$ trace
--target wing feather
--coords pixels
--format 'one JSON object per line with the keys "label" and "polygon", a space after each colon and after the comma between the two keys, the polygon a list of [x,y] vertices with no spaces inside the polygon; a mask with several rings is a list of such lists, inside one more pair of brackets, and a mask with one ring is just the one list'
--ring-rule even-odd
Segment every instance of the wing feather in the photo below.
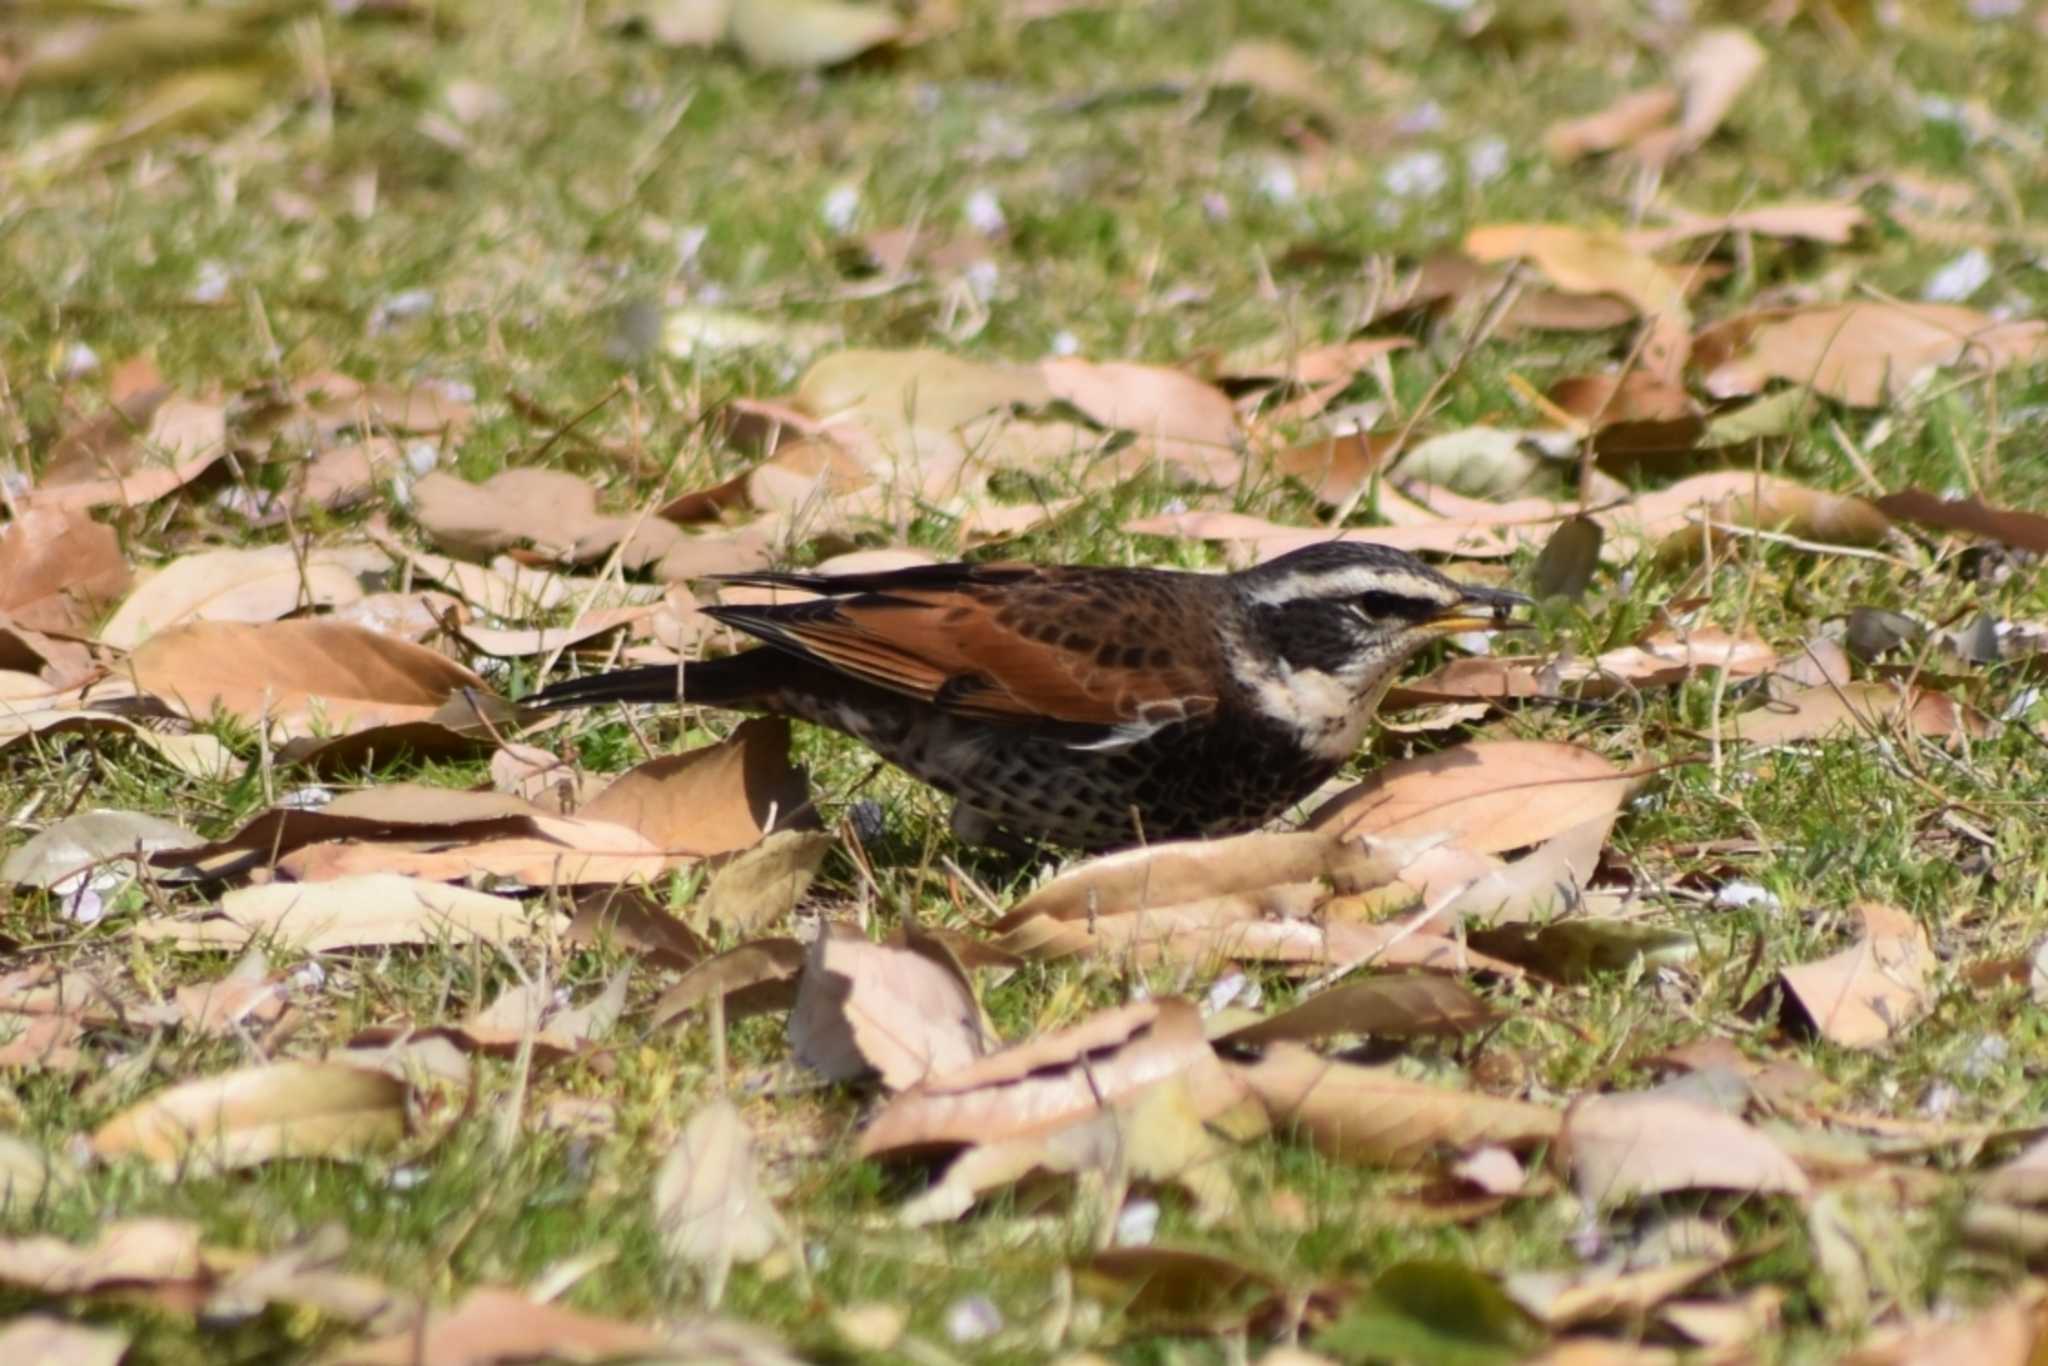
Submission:
{"label": "wing feather", "polygon": [[[940,566],[862,577],[857,591],[794,604],[714,607],[709,614],[780,648],[814,659],[847,675],[927,702],[952,713],[1000,723],[1059,723],[1098,730],[1086,742],[1110,746],[1131,742],[1174,722],[1215,709],[1215,662],[1201,632],[1189,633],[1177,602],[1162,594],[1164,577],[1109,570],[1038,569],[1026,574],[1007,564],[981,582],[970,566]],[[1060,580],[1075,575],[1112,575],[1106,596],[1086,590],[1097,585]],[[802,587],[829,592],[840,586],[828,579],[810,579]],[[1171,649],[1160,628],[1178,631]],[[1135,637],[1143,649],[1124,649]]]}

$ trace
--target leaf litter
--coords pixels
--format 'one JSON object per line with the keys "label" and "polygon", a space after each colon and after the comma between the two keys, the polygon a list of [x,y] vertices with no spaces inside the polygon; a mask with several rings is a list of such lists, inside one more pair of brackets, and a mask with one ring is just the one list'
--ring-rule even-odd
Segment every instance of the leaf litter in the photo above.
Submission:
{"label": "leaf litter", "polygon": [[[173,1178],[314,1158],[380,1174],[455,1085],[535,1089],[545,1127],[635,1199],[696,1296],[716,1305],[734,1276],[801,1283],[847,1251],[835,1208],[808,1208],[820,1153],[876,1157],[893,1184],[858,1237],[959,1220],[961,1237],[1070,1219],[1087,1247],[1053,1259],[1060,1334],[1023,1351],[1109,1341],[1096,1328],[1388,1342],[1481,1341],[1501,1354],[1748,1350],[1796,1315],[1875,1317],[1870,1360],[1925,1360],[1926,1316],[1882,1287],[1860,1188],[1883,1186],[1909,1219],[1966,1190],[1960,1233],[1980,1253],[2039,1262],[2038,1135],[1942,1118],[1964,1092],[1844,1070],[1842,1055],[1889,1066],[1939,1033],[1950,960],[2012,1020],[2034,960],[1982,907],[1723,900],[1748,859],[1831,858],[1786,844],[1746,796],[1850,753],[1954,792],[1911,838],[1994,885],[2022,883],[1990,773],[2029,725],[2027,624],[1984,602],[1994,646],[1974,647],[1951,594],[2009,594],[2046,539],[1996,449],[2024,417],[1972,407],[2043,357],[2023,292],[1897,300],[1864,286],[1888,221],[1914,234],[1933,191],[1903,170],[1878,187],[1769,183],[1759,202],[1729,202],[1702,169],[1750,150],[1795,38],[1676,22],[1653,43],[1659,81],[1543,138],[1560,165],[1600,154],[1650,172],[1604,220],[1563,198],[1534,222],[1473,216],[1463,250],[1382,272],[1325,335],[1113,352],[965,345],[1040,229],[1015,185],[962,223],[832,229],[943,322],[909,331],[785,317],[773,297],[661,303],[657,352],[684,367],[545,428],[503,466],[476,457],[501,400],[454,383],[350,378],[310,354],[196,382],[136,358],[30,399],[26,475],[0,468],[0,737],[10,784],[8,971],[0,980],[0,1066],[63,1075],[86,1131],[0,1144],[0,1200],[37,1208],[125,1163]],[[1460,641],[1388,700],[1438,712],[1381,734],[1362,778],[1277,830],[997,875],[899,859],[856,818],[851,780],[776,722],[750,721],[709,746],[666,715],[539,724],[512,705],[537,665],[680,662],[733,646],[696,608],[703,574],[865,551],[940,558],[1020,535],[1031,558],[1097,514],[1147,540],[1132,559],[1248,563],[1336,534],[1403,546],[1541,591],[1538,643]],[[331,1360],[475,1360],[539,1351],[775,1361],[782,1348],[723,1321],[606,1317],[550,1302],[613,1249],[514,1288],[459,1269],[434,1309],[350,1271],[345,1241],[224,1254],[187,1225],[123,1222],[93,1244],[15,1238],[0,1253],[32,1298],[138,1292],[187,1314],[295,1303],[350,1327]],[[239,57],[275,40],[237,17],[104,14],[63,43],[8,41],[7,78],[30,88],[100,85],[115,109],[11,156],[35,192],[127,162],[145,194],[185,146],[231,149],[273,87]],[[1274,1154],[1297,1142],[1407,1182],[1387,1205],[1425,1221],[1515,1221],[1554,1195],[1580,1228],[1556,1248],[1516,1235],[1511,1267],[1266,1265],[1238,1248]],[[943,10],[804,4],[609,6],[602,22],[820,83],[883,79],[957,24]],[[1235,138],[1280,144],[1297,193],[1357,173],[1329,140],[1413,137],[1351,114],[1354,80],[1387,95],[1395,72],[1248,40],[1177,88]],[[1826,1296],[1811,1311],[1737,1278],[1729,1198],[1810,1236]],[[2042,1335],[2039,1297],[2014,1275],[1955,1331],[2014,1361]],[[727,1047],[810,1069],[770,1106],[723,1101]],[[1676,1194],[1727,1246],[1593,1255],[1672,1214]],[[1696,814],[1705,789],[1756,839],[1672,844],[1665,808]],[[1894,447],[1923,426],[1957,429],[1955,471],[1907,468]],[[86,1358],[121,1348],[19,1317],[0,1339]],[[469,140],[502,106],[465,87],[426,136]],[[678,227],[650,219],[633,230],[677,249],[682,293],[713,292]],[[1461,377],[1463,340],[1488,365],[1516,347],[1500,397]],[[1869,622],[1905,599],[1915,627],[1866,650]],[[1859,574],[1841,645],[1821,605]],[[710,444],[653,459],[679,415]],[[114,94],[124,50],[165,79]],[[2003,149],[2014,130],[1971,106],[1955,116]],[[392,301],[368,320],[371,342],[421,311]],[[149,757],[150,794],[113,783],[128,757]],[[1014,6],[989,21],[1007,32],[1059,7]],[[1856,1096],[1822,1103],[1808,1057]],[[339,192],[375,219],[375,173]],[[2000,1066],[1992,1033],[1953,1072]],[[1489,11],[1472,31],[1540,43]],[[387,6],[404,42],[428,33],[406,6]],[[1677,1075],[1635,1090],[1632,1066]]]}

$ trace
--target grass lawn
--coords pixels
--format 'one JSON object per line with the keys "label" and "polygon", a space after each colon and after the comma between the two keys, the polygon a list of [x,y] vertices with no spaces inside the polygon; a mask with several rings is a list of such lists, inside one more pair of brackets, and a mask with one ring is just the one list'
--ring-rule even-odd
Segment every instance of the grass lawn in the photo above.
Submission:
{"label": "grass lawn", "polygon": [[[98,511],[137,572],[208,549],[428,544],[410,491],[429,465],[471,481],[535,465],[577,473],[627,517],[748,470],[759,456],[725,421],[730,402],[788,394],[818,356],[919,347],[984,364],[1070,355],[1226,376],[1234,353],[1378,335],[1412,338],[1327,400],[1405,436],[1552,425],[1551,385],[1641,356],[1638,327],[1501,327],[1491,282],[1422,310],[1387,305],[1399,283],[1483,224],[1538,222],[1619,231],[1791,202],[1832,201],[1864,211],[1846,242],[1718,230],[1673,247],[1700,326],[1775,304],[1934,298],[2014,321],[2048,316],[2048,10],[1979,4],[1046,3],[938,0],[905,15],[912,39],[820,71],[765,68],[734,49],[662,42],[678,4],[12,5],[0,13],[0,473],[11,506],[63,459],[140,357],[175,394],[230,411],[236,464],[160,502]],[[1991,723],[1954,739],[1873,726],[1778,749],[1733,743],[1726,718],[1758,683],[1717,671],[1377,734],[1355,772],[1474,738],[1574,741],[1625,767],[1658,766],[1612,829],[1595,886],[1627,891],[1628,945],[1597,969],[1468,981],[1503,1018],[1469,1036],[1374,1042],[1401,1076],[1549,1106],[1662,1082],[1657,1054],[1711,1035],[1814,1074],[1796,1103],[1748,1105],[1812,1178],[1806,1197],[1694,1188],[1600,1208],[1539,1161],[1517,1199],[1449,1198],[1440,1171],[1343,1159],[1281,1131],[1230,1148],[1226,1216],[1166,1185],[1153,1243],[1203,1250],[1277,1281],[1288,1312],[1247,1313],[1203,1270],[1179,1319],[1105,1289],[1089,1261],[1114,1235],[1125,1174],[1004,1189],[961,1219],[909,1228],[895,1214],[928,1174],[854,1155],[873,1090],[823,1084],[794,1065],[783,1013],[648,1029],[648,1007],[676,978],[620,945],[277,950],[261,969],[291,982],[285,1022],[225,1030],[96,1022],[73,1065],[0,1069],[0,1133],[68,1163],[98,1126],[169,1083],[338,1048],[373,1025],[453,1023],[530,976],[583,1003],[629,966],[627,1013],[605,1042],[545,1067],[523,1046],[476,1054],[469,1084],[424,1091],[406,1138],[360,1161],[283,1160],[219,1175],[90,1162],[34,1200],[0,1201],[0,1234],[86,1241],[115,1218],[192,1220],[208,1247],[264,1255],[327,1231],[339,1266],[439,1304],[504,1285],[607,1319],[670,1325],[715,1308],[808,1359],[1242,1361],[1270,1351],[1275,1322],[1338,1360],[1515,1361],[1580,1333],[1646,1353],[1701,1343],[1649,1301],[1549,1327],[1501,1305],[1495,1279],[1697,1240],[1709,1270],[1673,1296],[1721,1313],[1725,1359],[1831,1360],[1865,1337],[2014,1304],[2039,1353],[2048,1331],[2028,1279],[2048,1244],[1971,1233],[1974,1183],[2019,1151],[2048,1108],[2048,964],[2048,825],[2038,682],[2048,601],[2033,554],[1904,520],[1847,552],[1810,520],[1721,540],[1709,562],[1642,550],[1600,566],[1583,597],[1543,603],[1529,649],[1554,659],[1600,656],[1680,616],[1781,651],[1908,616],[1920,629],[1853,668],[1939,690]],[[1816,395],[1760,440],[1612,471],[1635,490],[1705,468],[1761,469],[1810,489],[1867,497],[1917,487],[2006,509],[2048,509],[2048,368],[2022,360],[1993,375],[1951,370],[1862,404]],[[1075,499],[1059,517],[986,542],[936,507],[776,543],[784,561],[903,544],[948,556],[1222,568],[1225,546],[1128,527],[1194,509],[1322,527],[1332,506],[1253,455],[1226,488],[1200,488],[1155,467],[1114,484],[1052,462],[995,481],[1010,506]],[[952,841],[942,800],[838,736],[799,728],[795,747],[834,845],[805,906],[881,934],[905,921],[972,933],[1044,872]],[[140,811],[217,838],[304,787],[489,786],[490,758],[405,759],[319,776],[280,762],[247,724],[207,722],[239,759],[229,776],[192,776],[124,734],[40,734],[0,750],[0,857],[79,811]],[[59,892],[0,886],[0,974],[60,966],[153,1002],[226,975],[237,956],[173,951],[134,927],[218,902],[223,886],[124,879],[89,924]],[[365,501],[262,517],[309,449],[245,397],[323,372],[469,407],[458,436],[408,437]],[[303,1303],[228,1307],[31,1289],[0,1254],[0,1324],[40,1311],[128,1334],[128,1362],[321,1361],[366,1332]],[[723,1087],[739,1102],[789,1240],[720,1276],[666,1248],[650,1183],[689,1118]],[[1874,1047],[1815,1038],[1757,999],[1781,972],[1855,945],[1865,902],[1903,911],[1929,950],[1915,1016]],[[1676,57],[1718,24],[1751,34],[1766,60],[1715,126],[1657,170],[1627,151],[1559,160],[1544,131],[1672,77]],[[1098,958],[1035,962],[978,979],[996,1033],[1024,1040],[1133,999],[1208,993],[1222,969]],[[602,774],[731,734],[729,715],[584,713],[534,741]],[[1451,573],[1527,587],[1542,538]],[[1964,660],[1944,642],[1980,617],[2011,624],[2000,659]],[[908,268],[877,267],[875,233],[922,229]],[[1296,998],[1302,978],[1247,965],[1267,1012]],[[537,686],[532,656],[478,666],[507,695]],[[850,1308],[900,1310],[899,1332],[864,1338]],[[681,915],[705,880],[692,870],[654,888]],[[1378,482],[1353,500],[1352,525],[1374,525]],[[1568,469],[1530,488],[1569,503]]]}

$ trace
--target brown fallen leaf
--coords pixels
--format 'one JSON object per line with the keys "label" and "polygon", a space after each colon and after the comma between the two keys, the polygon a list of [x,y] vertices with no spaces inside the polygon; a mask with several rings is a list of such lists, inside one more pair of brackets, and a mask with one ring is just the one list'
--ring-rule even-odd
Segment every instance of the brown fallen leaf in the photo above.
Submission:
{"label": "brown fallen leaf", "polygon": [[1980,739],[1993,733],[1993,723],[1975,709],[1943,693],[1920,687],[1909,688],[1882,679],[1806,688],[1727,719],[1725,733],[1732,738],[1756,744],[1773,745],[1824,739],[1838,740],[1899,733],[1933,739],[1963,736]]}
{"label": "brown fallen leaf", "polygon": [[1354,837],[1445,842],[1482,854],[1532,846],[1590,819],[1615,812],[1640,780],[1589,748],[1545,740],[1468,743],[1382,767],[1363,783],[1329,800],[1309,817],[1309,828]]}
{"label": "brown fallen leaf", "polygon": [[685,971],[713,956],[712,944],[666,908],[666,904],[643,889],[631,887],[612,887],[589,890],[575,902],[565,942],[574,947],[594,947],[609,944],[640,953],[662,966]]}
{"label": "brown fallen leaf", "polygon": [[103,644],[130,650],[157,632],[191,621],[264,622],[314,608],[330,608],[358,601],[364,596],[363,579],[384,569],[384,556],[373,547],[300,547],[283,545],[208,551],[175,559],[147,575],[97,633]]}
{"label": "brown fallen leaf", "polygon": [[1553,123],[1543,134],[1544,152],[1553,160],[1565,164],[1590,154],[1614,150],[1634,143],[1653,130],[1665,126],[1680,106],[1679,90],[1669,85],[1657,85],[1622,95],[1596,113]]}
{"label": "brown fallen leaf", "polygon": [[1258,832],[1215,840],[1164,843],[1088,859],[1063,872],[1024,898],[990,928],[998,934],[1039,916],[1062,920],[1168,906],[1290,883],[1325,882],[1341,890],[1354,890],[1383,883],[1392,871],[1352,842],[1326,833]]}
{"label": "brown fallen leaf", "polygon": [[724,742],[646,762],[618,778],[578,813],[584,818],[621,825],[644,836],[653,846],[677,855],[709,856],[751,848],[771,829],[814,828],[817,823],[803,770],[789,763],[790,726],[781,718],[752,718],[741,723]]}
{"label": "brown fallen leaf", "polygon": [[666,1027],[714,997],[723,999],[727,1021],[755,1014],[792,1008],[798,994],[797,979],[807,959],[806,947],[793,938],[770,938],[741,945],[695,965],[657,1000],[650,1014],[649,1029]]}
{"label": "brown fallen leaf", "polygon": [[1960,367],[1993,372],[2015,365],[2032,364],[2048,354],[2048,323],[2037,320],[2006,322],[1968,307],[1947,304],[1862,300],[1855,302],[1753,312],[1712,325],[1695,338],[1696,363],[1706,372],[1704,386],[1718,398],[1755,393],[1772,378],[1802,384],[1852,406],[1877,406],[1908,391],[1935,368]]}
{"label": "brown fallen leaf", "polygon": [[223,710],[246,724],[267,726],[278,736],[308,735],[430,719],[451,694],[467,687],[488,695],[491,690],[477,675],[432,650],[356,628],[313,619],[250,624],[209,622],[176,627],[150,637],[128,659],[126,668],[138,690],[158,698],[192,719],[202,721]]}
{"label": "brown fallen leaf", "polygon": [[1294,1044],[1271,1044],[1257,1061],[1234,1063],[1230,1070],[1263,1102],[1275,1127],[1294,1126],[1320,1150],[1340,1158],[1396,1166],[1418,1165],[1440,1150],[1469,1148],[1485,1142],[1519,1150],[1550,1140],[1558,1133],[1562,1114],[1549,1107],[1408,1080],[1388,1069],[1335,1061]]}
{"label": "brown fallen leaf", "polygon": [[1607,1322],[1639,1322],[1661,1305],[1724,1267],[1723,1259],[1693,1256],[1654,1266],[1631,1268],[1616,1260],[1565,1273],[1539,1272],[1510,1274],[1503,1286],[1516,1303],[1553,1330]]}
{"label": "brown fallen leaf", "polygon": [[1912,488],[1872,500],[1882,513],[1895,519],[1946,530],[1969,533],[2036,553],[2048,551],[2048,516],[2024,511],[1991,507],[1974,498],[1941,498],[1920,488]]}
{"label": "brown fallen leaf", "polygon": [[351,1158],[395,1141],[405,1133],[408,1087],[386,1074],[351,1066],[306,1062],[278,1062],[174,1085],[109,1120],[91,1136],[92,1151],[104,1161],[136,1156],[154,1163],[160,1172],[235,1169],[285,1157]]}
{"label": "brown fallen leaf", "polygon": [[102,1227],[92,1245],[79,1246],[49,1235],[0,1241],[0,1282],[48,1296],[85,1295],[123,1285],[176,1289],[192,1295],[203,1283],[207,1274],[199,1227],[193,1222],[161,1218],[115,1220]]}
{"label": "brown fallen leaf", "polygon": [[1133,449],[1197,479],[1228,486],[1242,466],[1236,451],[1243,439],[1234,404],[1220,390],[1178,370],[1126,362],[1093,362],[1074,357],[1043,361],[1040,370],[1051,396],[1071,404],[1104,427],[1132,431],[1139,440]]}
{"label": "brown fallen leaf", "polygon": [[777,829],[765,835],[757,845],[728,857],[712,875],[692,909],[701,924],[746,935],[756,935],[789,916],[803,899],[824,859],[837,842],[831,833],[806,829]]}
{"label": "brown fallen leaf", "polygon": [[229,1037],[250,1022],[269,1023],[279,1018],[285,1006],[286,988],[282,978],[272,976],[268,958],[261,950],[252,949],[222,978],[209,982],[187,984],[176,989],[172,999],[184,1017],[185,1025],[199,1033]]}
{"label": "brown fallen leaf", "polygon": [[1203,1036],[1198,1011],[1186,1000],[1166,998],[1106,1011],[1077,1024],[998,1051],[952,1074],[926,1081],[894,1097],[862,1134],[857,1150],[863,1156],[929,1151],[1048,1132],[1157,1082],[1186,1073],[1197,1111],[1208,1116],[1237,1105],[1242,1093],[1221,1067]]}
{"label": "brown fallen leaf", "polygon": [[599,1360],[649,1355],[659,1350],[663,1339],[654,1330],[627,1322],[536,1302],[518,1291],[487,1287],[473,1290],[453,1309],[427,1311],[418,1325],[369,1342],[343,1346],[326,1359],[333,1366],[474,1366],[539,1357],[570,1360]]}
{"label": "brown fallen leaf", "polygon": [[1857,1350],[1841,1358],[1842,1366],[2035,1366],[2048,1344],[2048,1292],[2037,1279],[2023,1284],[1988,1307],[1960,1321],[1953,1319],[1913,1321],[1876,1333]]}
{"label": "brown fallen leaf", "polygon": [[1496,1011],[1461,985],[1446,978],[1415,973],[1395,973],[1368,977],[1321,991],[1285,1011],[1215,1038],[1217,1046],[1266,1044],[1277,1041],[1304,1042],[1345,1034],[1396,1037],[1455,1035],[1484,1028],[1500,1017]]}
{"label": "brown fallen leaf", "polygon": [[33,630],[76,634],[87,629],[101,605],[116,598],[127,589],[131,573],[114,531],[79,513],[48,510],[29,510],[0,527],[0,610],[14,623]]}
{"label": "brown fallen leaf", "polygon": [[1856,946],[1821,960],[1781,970],[1779,981],[1804,1026],[1842,1047],[1865,1048],[1887,1043],[1932,1007],[1928,977],[1935,961],[1925,930],[1913,916],[1875,902],[1859,906],[1864,934]]}
{"label": "brown fallen leaf", "polygon": [[224,452],[215,448],[175,464],[145,467],[130,474],[32,488],[16,498],[17,506],[27,511],[57,511],[80,512],[103,506],[134,508],[148,505],[189,484],[216,464]]}
{"label": "brown fallen leaf", "polygon": [[1721,214],[1699,214],[1681,210],[1667,211],[1668,227],[1635,229],[1624,237],[1638,251],[1655,253],[1689,240],[1732,233],[1803,239],[1837,245],[1849,243],[1856,230],[1869,222],[1869,214],[1853,202],[1812,201],[1763,205]]}
{"label": "brown fallen leaf", "polygon": [[873,943],[849,927],[827,924],[811,945],[789,1025],[791,1045],[797,1060],[833,1081],[848,1081],[873,1071],[886,1089],[899,1092],[930,1078],[948,1076],[985,1055],[993,1041],[965,971],[942,944],[912,932],[904,949]]}
{"label": "brown fallen leaf", "polygon": [[1802,1169],[1766,1136],[1723,1111],[1691,1101],[1660,1096],[1588,1095],[1574,1101],[1565,1113],[1557,1148],[1558,1159],[1583,1197],[1604,1205],[1681,1190],[1706,1189],[1806,1196],[1812,1188]]}
{"label": "brown fallen leaf", "polygon": [[1649,324],[1650,336],[1640,349],[1638,361],[1643,371],[1676,383],[1692,351],[1691,314],[1681,275],[1631,248],[1619,236],[1560,224],[1507,223],[1477,227],[1466,235],[1464,249],[1481,262],[1498,262],[1524,257],[1532,261],[1557,288],[1574,293],[1610,293],[1628,301]]}

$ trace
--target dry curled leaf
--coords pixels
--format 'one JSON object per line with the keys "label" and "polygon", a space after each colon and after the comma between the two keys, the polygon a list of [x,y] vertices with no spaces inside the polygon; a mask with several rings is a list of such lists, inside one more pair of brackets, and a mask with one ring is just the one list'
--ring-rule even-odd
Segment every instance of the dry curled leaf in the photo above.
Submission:
{"label": "dry curled leaf", "polygon": [[1199,1015],[1190,1003],[1169,997],[1104,1012],[1072,1026],[1001,1050],[949,1075],[927,1081],[895,1097],[862,1134],[858,1150],[863,1156],[947,1148],[1049,1132],[1152,1084],[1186,1072],[1198,1111],[1208,1115],[1236,1104],[1240,1093],[1224,1075],[1202,1034]]}
{"label": "dry curled leaf", "polygon": [[791,1044],[797,1060],[832,1080],[843,1081],[874,1071],[888,1090],[900,1091],[927,1079],[949,1075],[985,1054],[990,1042],[971,984],[963,968],[941,944],[913,932],[906,948],[872,943],[850,928],[828,924],[812,943],[790,1021]]}

